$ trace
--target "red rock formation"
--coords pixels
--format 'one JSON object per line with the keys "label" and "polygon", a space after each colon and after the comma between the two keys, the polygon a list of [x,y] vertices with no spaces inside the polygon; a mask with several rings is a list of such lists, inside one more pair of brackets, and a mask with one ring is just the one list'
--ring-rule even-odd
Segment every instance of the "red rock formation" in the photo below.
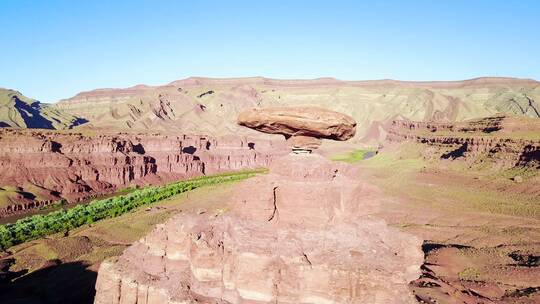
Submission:
{"label": "red rock formation", "polygon": [[336,140],[347,140],[353,137],[356,131],[356,121],[350,116],[340,113],[322,108],[310,106],[304,106],[300,107],[282,107],[256,108],[242,112],[238,118],[238,124],[244,126],[266,133],[275,134],[282,134],[287,137],[294,136],[306,136],[320,138],[326,138]]}
{"label": "red rock formation", "polygon": [[105,262],[101,265],[96,286],[95,304],[121,303],[386,303],[414,303],[406,285],[418,276],[423,257],[420,240],[387,226],[384,222],[370,216],[376,211],[381,195],[375,186],[357,181],[355,172],[345,164],[333,163],[317,155],[290,155],[274,163],[269,175],[252,179],[241,184],[229,207],[230,211],[224,213],[182,214],[157,227],[153,232],[128,248],[118,260]]}
{"label": "red rock formation", "polygon": [[293,136],[287,139],[287,143],[294,149],[302,149],[313,150],[318,148],[322,143],[321,139],[316,138],[307,136]]}
{"label": "red rock formation", "polygon": [[497,169],[520,167],[540,168],[540,120],[534,119],[520,119],[500,116],[459,123],[414,122],[405,120],[394,120],[388,130],[387,142],[404,142],[408,141],[422,144],[428,147],[422,152],[426,158],[462,160],[471,165],[483,163],[489,163]]}
{"label": "red rock formation", "polygon": [[2,129],[0,133],[0,186],[15,186],[28,196],[8,202],[0,211],[0,216],[44,205],[61,198],[71,201],[75,201],[110,192],[133,185],[148,184],[158,184],[198,175],[248,168],[268,166],[275,155],[283,154],[284,143],[275,143],[249,139],[244,137],[234,138],[214,138],[206,136],[177,136],[124,134],[88,136],[77,133],[60,133],[56,132]]}
{"label": "red rock formation", "polygon": [[[138,303],[254,303],[412,303],[414,300],[408,289],[408,283],[418,277],[423,259],[420,240],[387,226],[384,221],[372,217],[378,207],[381,194],[374,186],[358,181],[354,167],[341,163],[334,163],[318,155],[293,153],[276,161],[271,167],[270,174],[244,182],[238,189],[228,208],[211,214],[182,214],[159,226],[151,233],[128,248],[118,260],[105,262],[101,265],[96,285],[95,304]],[[270,125],[271,132],[296,126],[298,133],[324,137],[342,133],[334,130],[325,135],[325,130],[313,131],[325,124],[333,126],[340,124],[340,119],[335,117],[312,117],[311,121],[301,115],[281,120],[274,125],[271,120],[264,123],[263,132]],[[259,124],[251,125],[245,117],[238,120],[258,130]],[[285,109],[279,113],[294,113]]]}

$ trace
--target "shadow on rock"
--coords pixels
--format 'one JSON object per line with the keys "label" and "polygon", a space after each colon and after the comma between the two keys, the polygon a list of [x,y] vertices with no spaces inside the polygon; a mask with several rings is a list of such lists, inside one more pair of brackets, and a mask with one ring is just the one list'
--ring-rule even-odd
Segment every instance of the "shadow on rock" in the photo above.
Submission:
{"label": "shadow on rock", "polygon": [[79,262],[62,263],[59,261],[52,261],[49,266],[26,275],[20,276],[14,279],[10,282],[0,282],[0,303],[6,304],[35,303],[39,304],[44,303],[92,303],[94,298],[95,292],[94,288],[97,276],[97,273],[88,269],[89,265],[85,263]]}

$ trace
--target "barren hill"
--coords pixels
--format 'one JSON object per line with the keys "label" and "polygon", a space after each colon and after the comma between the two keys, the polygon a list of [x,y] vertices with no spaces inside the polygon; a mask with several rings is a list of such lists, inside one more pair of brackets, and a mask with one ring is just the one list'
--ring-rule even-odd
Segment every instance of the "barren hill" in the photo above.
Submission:
{"label": "barren hill", "polygon": [[480,78],[462,81],[438,82],[411,82],[391,80],[359,81],[344,81],[328,78],[309,80],[278,80],[259,77],[219,79],[203,78],[191,78],[175,81],[163,86],[152,86],[140,85],[124,89],[102,89],[80,93],[73,97],[61,101],[54,106],[57,110],[88,119],[90,123],[86,127],[143,131],[148,130],[221,135],[234,133],[255,134],[248,130],[242,130],[236,126],[235,119],[240,111],[247,108],[286,105],[316,105],[349,114],[355,118],[359,126],[355,140],[380,140],[385,134],[383,127],[395,118],[406,118],[412,120],[450,122],[483,117],[501,113],[540,118],[540,83],[534,80],[509,78]]}
{"label": "barren hill", "polygon": [[26,97],[19,92],[14,90],[0,88],[0,127],[29,128],[58,129],[70,128],[79,124],[86,122],[84,119],[80,119],[74,116],[61,111],[50,105],[41,103],[39,101]]}
{"label": "barren hill", "polygon": [[418,82],[387,80],[357,81],[343,81],[331,78],[324,78],[309,80],[279,80],[260,77],[242,78],[225,78],[221,79],[192,77],[160,86],[139,85],[123,89],[99,89],[81,93],[52,105],[42,104],[13,90],[0,89],[0,127],[64,129],[83,124],[83,128],[144,132],[160,132],[223,135],[231,134],[256,135],[253,131],[243,130],[236,125],[235,120],[239,112],[247,108],[290,105],[315,105],[349,114],[358,122],[358,131],[354,140],[379,142],[385,137],[387,128],[392,120],[402,118],[418,121],[452,122],[489,116],[499,113],[540,118],[540,82],[534,80],[510,78],[478,78],[464,81]]}

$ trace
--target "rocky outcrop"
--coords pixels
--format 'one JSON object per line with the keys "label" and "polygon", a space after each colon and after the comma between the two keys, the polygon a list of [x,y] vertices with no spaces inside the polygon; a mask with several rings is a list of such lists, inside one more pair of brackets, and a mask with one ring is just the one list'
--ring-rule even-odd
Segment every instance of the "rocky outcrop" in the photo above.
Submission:
{"label": "rocky outcrop", "polygon": [[466,161],[469,165],[488,164],[497,169],[504,169],[518,167],[540,168],[540,120],[534,119],[521,119],[503,116],[497,116],[460,123],[415,122],[404,120],[394,120],[388,130],[387,141],[391,143],[412,142],[424,145],[423,154],[426,158],[457,160]]}
{"label": "rocky outcrop", "polygon": [[256,108],[242,112],[238,118],[238,124],[244,126],[254,129],[261,132],[273,134],[281,134],[287,137],[296,136],[306,136],[320,138],[326,138],[336,140],[347,140],[353,137],[356,131],[356,121],[351,117],[347,115],[322,108],[310,106],[304,106],[302,107],[284,107]]}
{"label": "rocky outcrop", "polygon": [[80,133],[61,133],[55,132],[5,129],[0,132],[0,165],[2,169],[0,176],[0,187],[10,186],[27,195],[18,197],[11,196],[6,198],[0,213],[4,215],[37,207],[63,198],[69,201],[78,201],[86,198],[111,192],[125,187],[146,184],[158,184],[199,175],[242,169],[268,166],[275,156],[283,153],[284,143],[250,139],[245,137],[231,138],[216,138],[205,136],[183,135],[178,136],[164,135],[122,134],[84,135]]}
{"label": "rocky outcrop", "polygon": [[310,150],[317,149],[322,143],[321,139],[307,136],[293,136],[287,139],[287,143],[294,149],[301,149]]}
{"label": "rocky outcrop", "polygon": [[[101,263],[96,286],[95,304],[138,303],[152,304],[157,303],[252,303],[322,303],[413,303],[414,299],[408,288],[408,283],[418,277],[423,259],[420,240],[390,227],[383,221],[374,217],[382,195],[376,187],[357,180],[358,172],[350,165],[330,161],[317,154],[293,153],[276,161],[271,165],[270,174],[249,180],[240,185],[230,202],[211,212],[201,212],[197,214],[182,214],[159,226],[151,233],[131,246],[117,260]],[[307,132],[316,128],[318,122],[339,123],[339,119],[330,119],[319,117],[298,130]],[[297,123],[302,125],[305,116],[300,116]],[[295,125],[293,117],[287,126]]]}
{"label": "rocky outcrop", "polygon": [[358,181],[355,172],[345,164],[333,163],[315,154],[292,155],[278,160],[272,166],[269,175],[252,179],[241,184],[229,205],[215,211],[198,214],[182,214],[155,228],[153,232],[131,246],[118,259],[102,263],[97,277],[95,304],[119,303],[374,303],[415,303],[407,287],[408,282],[418,278],[423,257],[420,240],[387,226],[385,222],[371,216],[376,211],[381,194],[374,186]]}

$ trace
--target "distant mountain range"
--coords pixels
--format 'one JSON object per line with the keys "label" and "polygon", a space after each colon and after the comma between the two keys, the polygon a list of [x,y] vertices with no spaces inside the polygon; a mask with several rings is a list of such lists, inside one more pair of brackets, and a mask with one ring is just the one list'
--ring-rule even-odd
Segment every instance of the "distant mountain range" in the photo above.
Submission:
{"label": "distant mountain range", "polygon": [[425,121],[449,122],[489,116],[499,113],[540,118],[540,82],[528,79],[504,78],[480,78],[462,81],[434,82],[415,82],[388,80],[360,81],[342,81],[330,78],[307,80],[280,80],[255,77],[222,79],[200,78],[191,78],[175,81],[163,86],[153,86],[139,85],[124,89],[99,89],[82,93],[54,104],[46,105],[25,97],[17,91],[0,89],[0,125],[5,127],[63,129],[76,127],[109,130],[148,132],[177,132],[219,135],[249,133],[253,131],[238,127],[235,122],[238,113],[245,108],[284,105],[317,105],[352,115],[358,122],[357,140],[378,140],[385,135],[385,126],[392,120],[398,118]]}

